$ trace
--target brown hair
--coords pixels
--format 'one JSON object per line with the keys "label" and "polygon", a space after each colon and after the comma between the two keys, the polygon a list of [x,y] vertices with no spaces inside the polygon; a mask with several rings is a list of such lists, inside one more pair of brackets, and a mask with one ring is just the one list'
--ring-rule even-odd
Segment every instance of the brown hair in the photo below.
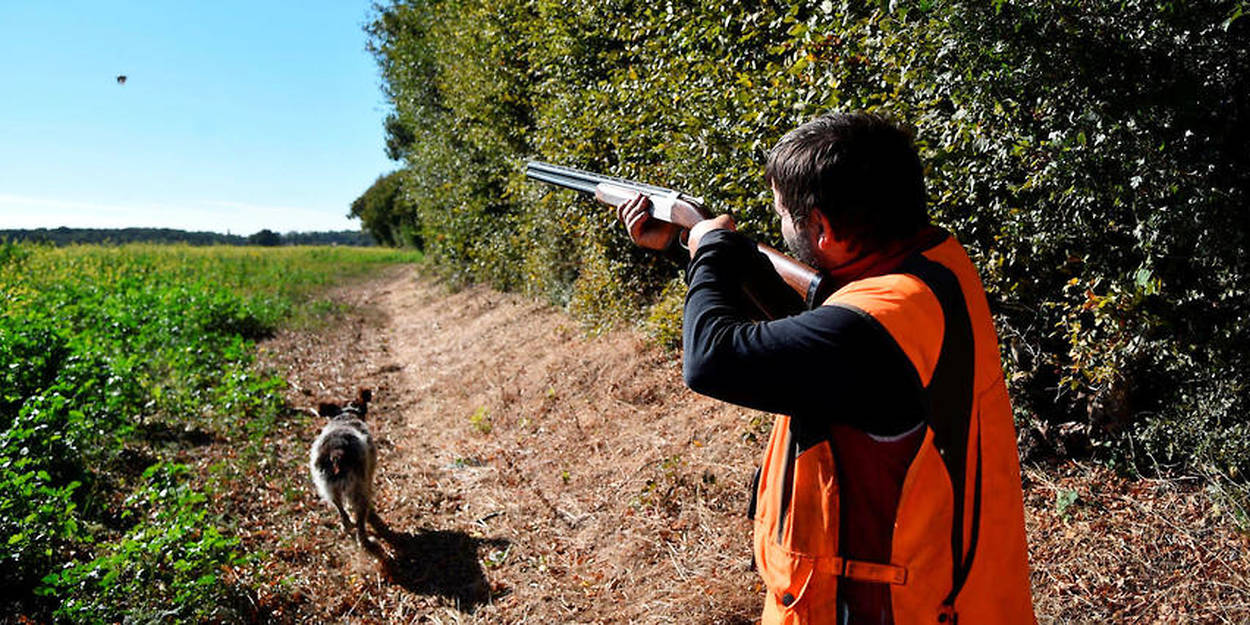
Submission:
{"label": "brown hair", "polygon": [[778,198],[795,224],[802,224],[814,209],[822,211],[838,234],[868,245],[876,245],[910,237],[928,224],[922,166],[910,131],[880,115],[856,112],[828,114],[812,120],[787,133],[771,151],[766,167],[767,180],[775,186]]}

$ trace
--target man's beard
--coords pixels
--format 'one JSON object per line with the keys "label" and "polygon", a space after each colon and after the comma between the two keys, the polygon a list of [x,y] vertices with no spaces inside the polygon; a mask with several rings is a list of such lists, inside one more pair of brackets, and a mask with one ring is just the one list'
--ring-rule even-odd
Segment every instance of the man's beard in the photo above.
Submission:
{"label": "man's beard", "polygon": [[784,237],[787,248],[796,259],[813,267],[819,269],[818,261],[810,242],[803,232],[796,230],[792,237]]}

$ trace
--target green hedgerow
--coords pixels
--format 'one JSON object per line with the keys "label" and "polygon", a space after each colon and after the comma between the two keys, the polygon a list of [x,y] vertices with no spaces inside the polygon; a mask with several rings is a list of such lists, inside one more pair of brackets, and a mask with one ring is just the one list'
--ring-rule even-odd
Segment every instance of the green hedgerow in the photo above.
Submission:
{"label": "green hedgerow", "polygon": [[1250,465],[1238,427],[1250,418],[1250,246],[1244,208],[1250,200],[1250,24],[1243,1],[1075,3],[1047,0],[893,3],[679,0],[665,3],[577,0],[394,0],[381,6],[367,29],[393,108],[386,123],[388,152],[406,164],[377,224],[415,228],[432,260],[458,281],[481,281],[549,297],[597,328],[644,316],[664,342],[675,340],[674,269],[629,246],[607,207],[523,179],[522,163],[535,158],[669,186],[704,196],[713,211],[731,213],[745,232],[775,245],[781,241],[761,171],[767,151],[786,131],[823,112],[854,109],[884,112],[914,126],[926,169],[932,216],[964,242],[985,277],[1021,426],[1053,453],[1094,451],[1143,467],[1186,468],[1206,461],[1245,476]]}

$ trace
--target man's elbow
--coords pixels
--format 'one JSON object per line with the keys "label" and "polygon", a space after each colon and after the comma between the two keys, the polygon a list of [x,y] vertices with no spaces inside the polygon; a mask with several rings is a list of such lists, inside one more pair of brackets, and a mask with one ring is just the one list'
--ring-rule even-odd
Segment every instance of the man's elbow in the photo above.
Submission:
{"label": "man's elbow", "polygon": [[737,359],[732,346],[733,335],[730,324],[701,324],[698,319],[687,318],[684,328],[683,343],[684,348],[683,361],[683,379],[687,387],[700,394],[720,398],[728,382],[726,374],[735,370]]}
{"label": "man's elbow", "polygon": [[687,354],[683,361],[683,379],[687,387],[693,391],[705,395],[714,395],[715,377],[707,360],[697,355]]}

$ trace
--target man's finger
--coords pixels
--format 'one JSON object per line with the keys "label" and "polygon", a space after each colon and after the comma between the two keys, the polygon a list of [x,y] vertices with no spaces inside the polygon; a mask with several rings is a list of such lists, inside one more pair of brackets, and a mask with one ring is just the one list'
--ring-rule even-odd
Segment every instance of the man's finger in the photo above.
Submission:
{"label": "man's finger", "polygon": [[618,219],[624,222],[625,220],[626,212],[630,204],[634,200],[628,200],[624,202],[617,206],[617,213]]}
{"label": "man's finger", "polygon": [[644,205],[640,204],[633,208],[632,213],[633,216],[637,216],[645,219],[649,217],[649,212]]}
{"label": "man's finger", "polygon": [[650,204],[650,198],[643,194],[639,194],[639,195],[636,199],[636,206],[639,211],[646,212]]}
{"label": "man's finger", "polygon": [[641,234],[647,215],[645,211],[639,211],[629,217],[625,224],[631,237],[636,238]]}
{"label": "man's finger", "polygon": [[633,205],[637,203],[642,196],[640,192],[637,196],[621,204],[617,207],[618,211],[618,217],[622,222],[626,221],[626,218]]}
{"label": "man's finger", "polygon": [[623,212],[623,220],[629,220],[639,215],[645,216],[649,216],[645,202],[646,200],[645,196],[640,196],[640,198],[626,203]]}

